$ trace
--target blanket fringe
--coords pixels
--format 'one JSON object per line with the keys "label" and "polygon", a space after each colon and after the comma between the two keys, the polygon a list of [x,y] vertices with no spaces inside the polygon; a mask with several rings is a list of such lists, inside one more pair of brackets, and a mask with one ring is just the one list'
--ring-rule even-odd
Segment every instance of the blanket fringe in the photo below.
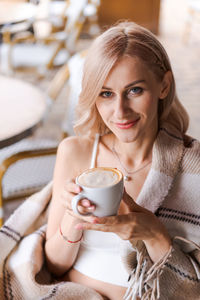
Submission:
{"label": "blanket fringe", "polygon": [[[157,262],[147,271],[147,260],[146,249],[144,246],[143,249],[138,253],[137,254],[137,265],[136,269],[133,270],[130,275],[130,281],[129,286],[124,297],[124,300],[137,300],[137,296],[138,297],[142,300],[155,300],[160,298],[159,278],[163,271],[163,268],[169,258],[170,258],[172,250],[171,246],[169,250],[164,256],[164,257]],[[151,286],[150,284],[151,281]]]}
{"label": "blanket fringe", "polygon": [[[126,300],[137,300],[137,296],[142,300],[156,300],[160,298],[160,289],[159,278],[163,271],[164,266],[171,256],[172,255],[173,247],[171,246],[169,250],[158,262],[154,263],[147,272],[148,254],[144,245],[137,253],[137,265],[135,269],[131,272],[130,277],[129,286],[123,299]],[[175,236],[172,241],[178,240],[192,245],[196,249],[200,250],[200,246],[191,241],[179,236]],[[197,273],[198,278],[200,278],[200,274]]]}

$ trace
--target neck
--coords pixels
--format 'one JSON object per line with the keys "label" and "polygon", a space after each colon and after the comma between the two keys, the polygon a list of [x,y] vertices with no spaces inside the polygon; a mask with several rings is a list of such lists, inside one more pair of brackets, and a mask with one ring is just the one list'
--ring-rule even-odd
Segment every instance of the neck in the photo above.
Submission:
{"label": "neck", "polygon": [[149,163],[152,159],[152,151],[153,145],[157,135],[157,131],[149,138],[145,137],[135,141],[128,143],[123,142],[118,139],[114,136],[113,139],[113,147],[120,157],[120,158],[129,169],[133,168],[134,169],[149,161]]}

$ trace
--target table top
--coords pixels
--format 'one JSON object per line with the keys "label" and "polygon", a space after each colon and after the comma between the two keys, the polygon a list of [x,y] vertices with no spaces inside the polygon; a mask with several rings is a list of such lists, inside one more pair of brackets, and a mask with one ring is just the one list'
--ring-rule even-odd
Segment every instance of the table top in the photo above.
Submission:
{"label": "table top", "polygon": [[13,78],[0,75],[0,140],[0,149],[6,146],[8,146],[32,134],[35,129],[37,128],[45,117],[48,109],[48,104],[49,104],[47,95],[31,84],[21,80]]}
{"label": "table top", "polygon": [[36,15],[37,11],[37,6],[31,3],[22,2],[18,2],[6,0],[0,0],[0,25],[3,25],[16,23],[28,20],[32,18]]}

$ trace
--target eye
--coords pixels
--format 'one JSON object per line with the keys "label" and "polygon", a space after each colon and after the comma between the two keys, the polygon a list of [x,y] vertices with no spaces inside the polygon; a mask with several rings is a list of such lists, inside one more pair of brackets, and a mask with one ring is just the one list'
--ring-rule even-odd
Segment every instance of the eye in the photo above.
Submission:
{"label": "eye", "polygon": [[143,91],[144,90],[140,87],[135,87],[131,88],[130,90],[128,90],[127,94],[130,95],[128,94],[132,95],[135,94],[133,95],[137,94],[141,94]]}
{"label": "eye", "polygon": [[108,98],[112,96],[112,92],[108,91],[105,91],[101,92],[99,96],[104,98]]}

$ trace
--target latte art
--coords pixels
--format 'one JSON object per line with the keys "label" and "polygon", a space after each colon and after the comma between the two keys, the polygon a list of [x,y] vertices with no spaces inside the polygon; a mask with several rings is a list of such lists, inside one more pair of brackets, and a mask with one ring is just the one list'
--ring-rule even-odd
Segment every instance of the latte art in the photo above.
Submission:
{"label": "latte art", "polygon": [[105,187],[113,185],[117,183],[121,179],[117,171],[114,170],[110,168],[111,169],[101,168],[103,169],[97,168],[95,169],[87,170],[87,171],[81,174],[78,178],[78,183],[81,185],[88,187],[97,187],[95,188],[101,187]]}
{"label": "latte art", "polygon": [[93,215],[100,217],[117,215],[117,214],[122,197],[124,189],[123,173],[117,169],[110,167],[98,167],[86,170],[76,178],[76,184],[80,185],[82,189],[81,192],[73,197],[71,203],[72,209],[75,214],[82,215],[87,215],[79,211],[80,199],[89,199],[95,206],[95,210],[88,214]]}

